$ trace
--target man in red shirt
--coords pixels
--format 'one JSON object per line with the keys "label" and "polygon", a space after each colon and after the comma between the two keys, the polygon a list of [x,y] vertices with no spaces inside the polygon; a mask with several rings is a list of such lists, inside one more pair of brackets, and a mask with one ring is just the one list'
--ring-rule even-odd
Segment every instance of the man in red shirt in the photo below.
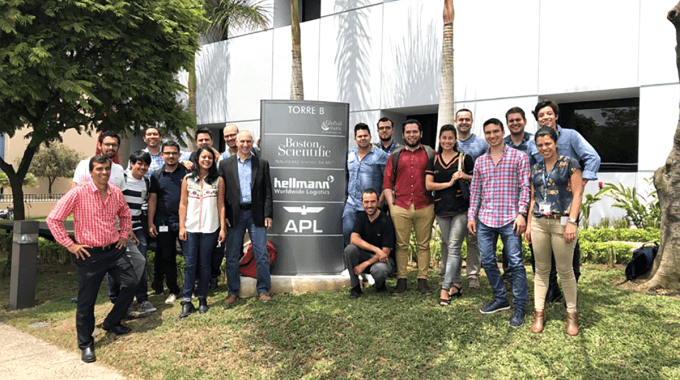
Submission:
{"label": "man in red shirt", "polygon": [[[431,236],[431,229],[435,216],[433,199],[425,187],[425,171],[431,149],[420,144],[422,136],[422,125],[417,120],[411,119],[406,121],[403,128],[403,136],[406,146],[393,152],[387,162],[383,184],[383,194],[388,203],[396,234],[396,243],[397,285],[391,295],[402,295],[406,292],[407,277],[408,249],[411,229],[415,227],[417,246],[418,276],[418,291],[424,295],[432,295],[427,282],[429,268],[430,254],[429,244]],[[396,172],[394,168],[393,158],[394,154],[398,154]]]}
{"label": "man in red shirt", "polygon": [[[111,311],[103,322],[103,329],[118,335],[124,335],[130,332],[130,328],[121,324],[121,320],[125,315],[134,295],[135,287],[139,281],[132,264],[126,253],[127,237],[131,228],[131,214],[122,192],[116,186],[108,184],[111,173],[111,162],[106,156],[94,156],[89,163],[89,169],[92,181],[71,190],[60,199],[47,218],[47,223],[55,239],[75,255],[79,282],[76,319],[78,345],[82,352],[82,361],[88,363],[96,361],[93,333],[95,325],[94,307],[99,289],[105,274],[109,273],[120,286],[120,292]],[[62,222],[72,213],[74,221],[75,243],[69,236]],[[117,228],[119,219],[120,232]]]}

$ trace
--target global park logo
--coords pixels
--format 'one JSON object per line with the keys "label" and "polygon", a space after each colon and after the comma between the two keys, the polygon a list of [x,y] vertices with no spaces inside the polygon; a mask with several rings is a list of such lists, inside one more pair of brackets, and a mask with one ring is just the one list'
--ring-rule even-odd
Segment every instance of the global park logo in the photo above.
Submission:
{"label": "global park logo", "polygon": [[341,132],[342,128],[342,123],[341,121],[329,120],[325,120],[321,125],[321,129],[325,132]]}

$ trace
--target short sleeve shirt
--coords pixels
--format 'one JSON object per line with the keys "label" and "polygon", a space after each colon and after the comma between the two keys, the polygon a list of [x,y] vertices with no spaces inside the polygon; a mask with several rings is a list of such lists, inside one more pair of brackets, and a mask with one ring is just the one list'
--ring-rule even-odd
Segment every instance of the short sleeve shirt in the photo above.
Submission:
{"label": "short sleeve shirt", "polygon": [[372,245],[381,248],[394,248],[396,239],[394,226],[391,218],[381,211],[378,217],[372,222],[370,221],[366,212],[362,211],[356,214],[357,216],[354,227],[352,232],[360,235],[363,240]]}
{"label": "short sleeve shirt", "polygon": [[581,168],[577,160],[567,156],[560,155],[550,173],[546,173],[545,161],[532,165],[530,174],[531,180],[534,187],[534,195],[535,203],[533,213],[534,216],[539,217],[543,216],[538,205],[540,201],[550,203],[550,213],[553,215],[565,215],[569,213],[572,205],[573,195],[570,183],[570,179],[574,172]]}
{"label": "short sleeve shirt", "polygon": [[[459,181],[456,181],[450,188],[434,191],[435,214],[443,217],[450,216],[467,211],[469,207],[469,200],[465,201],[463,197]],[[439,183],[449,182],[453,176],[458,170],[460,155],[459,153],[450,162],[445,163],[441,155],[435,155],[429,160],[425,174],[434,176],[434,182]],[[473,174],[474,161],[471,156],[466,154],[463,160],[463,171],[469,175]]]}
{"label": "short sleeve shirt", "polygon": [[151,177],[149,193],[157,193],[156,212],[154,216],[156,222],[179,223],[179,217],[178,213],[181,191],[181,182],[188,171],[180,164],[174,172],[167,172],[164,167],[159,169],[160,172]]}

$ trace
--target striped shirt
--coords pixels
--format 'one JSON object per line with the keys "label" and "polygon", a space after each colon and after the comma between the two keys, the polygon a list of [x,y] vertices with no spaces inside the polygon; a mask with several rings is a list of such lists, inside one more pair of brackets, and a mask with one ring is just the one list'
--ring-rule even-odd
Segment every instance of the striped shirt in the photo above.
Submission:
{"label": "striped shirt", "polygon": [[[121,238],[127,238],[131,228],[131,217],[129,208],[120,189],[110,184],[106,197],[103,200],[97,188],[91,181],[84,185],[72,189],[60,199],[48,216],[46,222],[57,242],[64,246],[69,247],[74,244],[63,225],[63,221],[73,212],[75,239],[78,244],[99,247],[115,243]],[[120,221],[121,231],[118,232],[116,215]]]}
{"label": "striped shirt", "polygon": [[143,228],[142,223],[142,206],[146,199],[148,191],[147,186],[147,180],[143,178],[139,180],[135,179],[128,171],[126,174],[126,187],[123,191],[123,194],[130,210],[132,218],[132,230],[139,230]]}
{"label": "striped shirt", "polygon": [[468,220],[473,221],[478,217],[479,221],[490,227],[495,228],[504,226],[516,219],[518,213],[527,214],[530,195],[529,168],[527,154],[504,145],[503,153],[498,163],[494,164],[489,152],[485,153],[475,161],[474,173],[471,185],[470,206],[468,213]]}

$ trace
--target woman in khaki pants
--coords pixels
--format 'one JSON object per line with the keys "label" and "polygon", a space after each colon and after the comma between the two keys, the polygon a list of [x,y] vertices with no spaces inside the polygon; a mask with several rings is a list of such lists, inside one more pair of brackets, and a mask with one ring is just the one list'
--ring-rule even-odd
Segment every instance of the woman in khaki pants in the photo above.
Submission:
{"label": "woman in khaki pants", "polygon": [[525,237],[526,241],[533,245],[536,264],[534,287],[535,319],[531,329],[535,334],[543,331],[545,318],[544,309],[551,265],[551,255],[554,253],[557,270],[564,292],[567,305],[567,320],[565,330],[567,334],[573,336],[578,334],[577,287],[572,265],[573,255],[578,230],[577,223],[582,197],[582,171],[577,160],[557,153],[557,133],[553,128],[543,127],[535,135],[536,147],[545,160],[531,167],[531,199],[529,211],[531,217],[528,222]]}

